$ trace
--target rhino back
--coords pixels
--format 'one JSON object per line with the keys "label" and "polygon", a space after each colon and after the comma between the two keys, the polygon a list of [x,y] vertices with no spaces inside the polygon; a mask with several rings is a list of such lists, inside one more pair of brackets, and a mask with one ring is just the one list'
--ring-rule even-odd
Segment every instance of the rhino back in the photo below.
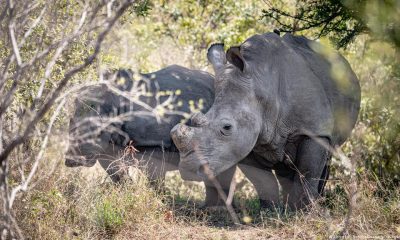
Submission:
{"label": "rhino back", "polygon": [[95,140],[96,144],[106,145],[110,142],[122,147],[131,141],[136,147],[143,147],[158,146],[167,148],[172,146],[170,135],[170,130],[183,119],[182,114],[163,114],[158,120],[152,112],[157,105],[167,100],[168,96],[157,96],[158,93],[175,93],[175,99],[171,103],[174,107],[174,111],[181,113],[190,113],[193,104],[202,102],[202,112],[206,112],[213,102],[214,97],[213,76],[203,71],[192,70],[179,66],[173,65],[156,72],[141,75],[141,79],[136,80],[137,87],[145,87],[147,94],[139,97],[140,102],[145,103],[150,109],[145,108],[136,102],[129,99],[130,92],[134,90],[133,72],[126,70],[117,70],[116,75],[116,82],[111,84],[123,93],[121,94],[113,91],[103,84],[83,88],[75,102],[75,114],[70,120],[70,133],[71,139],[80,139],[78,144]]}
{"label": "rhino back", "polygon": [[322,49],[322,45],[316,42],[301,36],[294,36],[290,34],[286,34],[283,38],[285,42],[289,44],[304,60],[309,68],[321,83],[330,105],[333,112],[334,120],[334,124],[332,140],[334,144],[341,145],[349,136],[356,122],[360,106],[360,87],[358,79],[346,59],[344,59],[339,53],[331,53],[330,60],[329,62],[326,57],[321,54],[316,52],[314,49]]}
{"label": "rhino back", "polygon": [[[183,105],[178,109],[188,112],[190,108],[188,104],[190,100],[198,100],[202,99],[206,103],[204,108],[208,109],[213,102],[214,96],[214,79],[212,75],[203,71],[187,69],[187,68],[176,65],[172,65],[156,72],[145,74],[142,76],[150,80],[150,87],[149,91],[156,95],[157,91],[172,92],[179,90],[179,95],[176,95],[178,101],[183,101]],[[168,96],[160,98],[161,101],[166,100]]]}
{"label": "rhino back", "polygon": [[[202,71],[192,70],[179,66],[173,65],[156,72],[146,74],[142,74],[143,80],[146,84],[148,93],[151,93],[149,97],[142,96],[140,100],[144,102],[153,108],[159,103],[166,101],[171,93],[176,97],[172,103],[175,112],[181,112],[190,113],[192,108],[197,108],[205,113],[212,105],[214,97],[213,79],[212,75]],[[129,121],[125,121],[122,130],[127,133],[135,146],[144,146],[142,147],[157,146],[169,147],[173,144],[170,137],[170,130],[184,118],[181,114],[164,114],[160,120],[150,114],[146,114],[142,115],[138,114]],[[129,111],[148,111],[135,104]],[[157,93],[162,93],[157,101]]]}

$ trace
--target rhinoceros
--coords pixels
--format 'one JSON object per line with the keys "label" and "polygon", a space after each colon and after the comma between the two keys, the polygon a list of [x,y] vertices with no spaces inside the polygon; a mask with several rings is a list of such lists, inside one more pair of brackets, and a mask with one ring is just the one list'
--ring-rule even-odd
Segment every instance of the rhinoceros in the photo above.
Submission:
{"label": "rhinoceros", "polygon": [[[287,33],[282,37],[274,33],[253,35],[239,46],[229,48],[225,54],[223,44],[214,44],[209,48],[207,56],[215,72],[215,99],[213,105],[206,114],[195,114],[191,120],[191,126],[180,123],[172,129],[171,136],[180,153],[179,167],[183,178],[189,180],[202,180],[219,174],[237,164],[254,185],[262,204],[268,206],[282,203],[294,209],[306,207],[313,199],[318,198],[322,192],[329,173],[329,164],[331,157],[330,147],[340,146],[349,136],[356,122],[360,106],[360,84],[348,62],[338,53],[327,53],[320,43]],[[283,199],[278,198],[280,192]]]}
{"label": "rhinoceros", "polygon": [[[152,73],[136,75],[128,70],[120,70],[110,76],[113,81],[84,88],[75,101],[75,114],[70,118],[69,145],[66,155],[65,166],[74,167],[82,166],[91,167],[98,161],[114,182],[118,182],[127,176],[126,165],[131,164],[133,160],[130,156],[134,153],[134,158],[139,160],[139,164],[147,173],[151,182],[158,182],[164,179],[166,171],[178,170],[179,154],[170,137],[170,130],[178,123],[185,120],[184,115],[199,111],[206,112],[210,107],[214,99],[214,77],[205,71],[191,70],[180,66],[174,65]],[[206,181],[206,199],[205,206],[222,205],[216,190],[210,182]],[[221,174],[219,178],[224,189],[227,193],[234,169],[230,169]],[[137,98],[138,90],[142,91],[141,97]],[[166,106],[160,108],[161,104]]]}

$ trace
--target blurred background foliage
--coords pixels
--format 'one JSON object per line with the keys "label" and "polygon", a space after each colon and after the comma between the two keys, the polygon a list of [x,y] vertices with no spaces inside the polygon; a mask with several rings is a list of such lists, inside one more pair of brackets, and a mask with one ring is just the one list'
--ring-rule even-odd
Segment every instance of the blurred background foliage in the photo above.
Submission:
{"label": "blurred background foliage", "polygon": [[219,1],[201,0],[158,0],[150,2],[148,15],[127,21],[123,28],[119,29],[112,40],[116,44],[111,44],[110,55],[117,57],[119,52],[124,54],[112,60],[113,65],[117,60],[121,65],[145,71],[154,71],[171,64],[178,64],[192,68],[212,70],[207,68],[206,51],[210,44],[216,42],[224,42],[227,47],[244,41],[248,37],[257,33],[268,31],[272,27],[267,22],[261,19],[261,11],[265,4],[261,1],[252,0],[244,1],[223,0]]}
{"label": "blurred background foliage", "polygon": [[263,17],[267,19],[273,19],[281,31],[286,32],[306,32],[309,36],[310,32],[317,38],[328,36],[337,47],[344,48],[358,36],[362,34],[369,34],[373,39],[386,41],[392,43],[398,48],[400,47],[400,25],[399,2],[396,0],[371,1],[365,0],[331,0],[293,1],[293,4],[288,4],[284,1],[275,1],[265,0],[267,7],[263,11]]}

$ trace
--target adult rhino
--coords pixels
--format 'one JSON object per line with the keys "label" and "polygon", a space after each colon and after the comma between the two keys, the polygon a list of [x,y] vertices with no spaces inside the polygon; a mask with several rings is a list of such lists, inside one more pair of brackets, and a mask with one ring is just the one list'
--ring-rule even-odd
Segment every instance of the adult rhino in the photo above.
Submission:
{"label": "adult rhino", "polygon": [[[304,37],[287,34],[281,37],[273,32],[261,35],[254,35],[237,47],[231,47],[225,54],[223,44],[214,44],[209,48],[208,58],[214,69],[216,75],[215,84],[215,100],[208,113],[193,115],[191,127],[180,123],[172,129],[171,135],[180,152],[180,165],[181,175],[187,180],[203,180],[209,175],[217,175],[238,163],[240,168],[254,185],[263,204],[279,204],[279,183],[281,187],[284,203],[293,208],[303,207],[321,194],[329,174],[329,161],[332,156],[324,145],[339,146],[348,138],[356,122],[360,106],[360,88],[358,80],[347,61],[337,53],[329,55],[329,60],[314,49],[323,49],[321,45]],[[276,178],[270,171],[275,170]]]}
{"label": "adult rhino", "polygon": [[[75,112],[70,121],[70,142],[66,155],[65,166],[74,167],[82,166],[91,167],[98,161],[107,172],[113,181],[118,182],[127,176],[126,165],[132,163],[133,159],[129,157],[134,150],[132,146],[139,151],[134,154],[135,159],[139,159],[139,165],[146,170],[151,182],[158,182],[164,179],[166,171],[178,170],[179,154],[170,137],[170,131],[175,125],[184,120],[183,115],[200,110],[205,113],[210,107],[214,99],[214,77],[206,72],[188,69],[177,65],[173,65],[153,73],[138,75],[134,81],[134,74],[130,71],[120,70],[116,72],[108,83],[84,88],[75,102]],[[217,191],[210,183],[206,181],[206,206],[211,206],[223,204],[219,199]],[[230,170],[222,175],[229,174],[226,182],[223,177],[219,178],[225,190],[229,189],[230,180],[234,170]],[[141,89],[143,93],[139,99],[133,100]],[[124,157],[125,150],[132,151]],[[156,119],[155,112],[161,117]]]}

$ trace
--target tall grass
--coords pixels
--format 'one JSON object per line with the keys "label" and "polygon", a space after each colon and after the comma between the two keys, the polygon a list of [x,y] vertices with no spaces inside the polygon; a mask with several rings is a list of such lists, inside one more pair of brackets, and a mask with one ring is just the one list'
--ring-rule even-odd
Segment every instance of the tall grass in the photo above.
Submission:
{"label": "tall grass", "polygon": [[[199,208],[199,203],[204,199],[202,186],[192,183],[184,183],[176,173],[170,173],[166,183],[166,191],[156,191],[142,174],[138,174],[133,180],[120,185],[110,182],[103,170],[97,164],[94,168],[72,169],[67,168],[58,160],[47,160],[59,162],[55,172],[40,181],[36,187],[17,200],[16,205],[16,218],[24,235],[31,239],[205,239],[327,239],[336,237],[343,229],[349,208],[347,191],[350,183],[341,181],[330,181],[326,196],[306,212],[293,213],[281,208],[275,211],[260,209],[251,185],[246,181],[235,195],[236,210],[243,224],[240,228],[233,226],[227,212],[223,210],[205,210]],[[370,238],[384,239],[400,237],[400,189],[386,190],[380,182],[368,176],[362,175],[357,178],[357,201],[352,210],[352,216],[342,236],[350,238]],[[49,163],[40,168],[45,171]]]}

